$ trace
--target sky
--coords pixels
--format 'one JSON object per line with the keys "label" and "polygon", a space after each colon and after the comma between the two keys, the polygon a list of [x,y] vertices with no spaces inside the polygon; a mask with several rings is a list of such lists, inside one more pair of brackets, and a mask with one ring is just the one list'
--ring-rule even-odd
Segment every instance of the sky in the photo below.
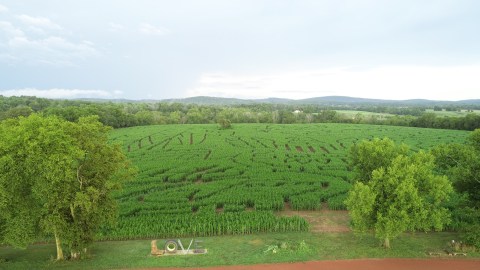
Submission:
{"label": "sky", "polygon": [[246,98],[264,98],[273,97],[297,99],[326,96],[345,96],[399,100],[408,99],[457,100],[480,98],[480,1],[474,0],[276,0],[112,0],[108,1],[88,0],[47,0],[37,1],[0,0],[0,95],[7,96],[25,95],[52,98],[161,99],[203,96]]}

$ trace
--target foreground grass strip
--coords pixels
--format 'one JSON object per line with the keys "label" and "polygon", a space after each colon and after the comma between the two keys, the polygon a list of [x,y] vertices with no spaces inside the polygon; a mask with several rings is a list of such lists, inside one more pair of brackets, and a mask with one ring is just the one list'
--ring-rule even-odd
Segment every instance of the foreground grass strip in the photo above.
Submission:
{"label": "foreground grass strip", "polygon": [[[67,262],[54,262],[45,258],[53,258],[55,250],[54,245],[34,245],[25,250],[17,250],[6,247],[0,247],[0,258],[7,261],[0,263],[0,269],[118,269],[148,267],[191,267],[237,265],[244,265],[283,262],[296,262],[314,260],[327,260],[377,258],[429,258],[427,251],[443,250],[452,239],[458,239],[457,235],[453,233],[426,233],[405,234],[397,239],[390,250],[384,250],[373,236],[356,237],[351,233],[270,233],[253,235],[212,237],[200,238],[208,251],[206,255],[154,257],[150,256],[150,240],[115,241],[97,242],[92,247],[92,257],[81,261]],[[480,258],[480,252],[468,253],[467,258]],[[276,253],[272,252],[272,246],[278,246]],[[159,239],[159,245],[164,242]],[[184,241],[190,240],[184,237]]]}

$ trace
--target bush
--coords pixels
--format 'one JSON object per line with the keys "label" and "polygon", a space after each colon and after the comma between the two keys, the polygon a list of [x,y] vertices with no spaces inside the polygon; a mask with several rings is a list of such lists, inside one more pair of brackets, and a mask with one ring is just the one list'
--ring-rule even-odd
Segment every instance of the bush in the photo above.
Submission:
{"label": "bush", "polygon": [[472,224],[467,226],[466,226],[464,231],[462,234],[462,238],[463,240],[466,244],[475,246],[475,247],[480,249],[480,224]]}
{"label": "bush", "polygon": [[232,128],[230,120],[226,119],[220,119],[218,122],[218,123],[220,127],[220,129],[228,129]]}

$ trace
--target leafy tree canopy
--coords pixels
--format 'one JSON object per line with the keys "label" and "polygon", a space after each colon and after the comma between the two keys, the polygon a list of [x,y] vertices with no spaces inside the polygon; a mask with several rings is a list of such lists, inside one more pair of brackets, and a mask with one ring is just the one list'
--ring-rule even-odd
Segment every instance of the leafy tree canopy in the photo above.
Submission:
{"label": "leafy tree canopy", "polygon": [[23,247],[42,236],[54,235],[57,245],[57,259],[63,259],[63,247],[67,247],[71,252],[72,256],[76,257],[93,241],[95,233],[101,224],[115,221],[116,204],[110,192],[119,188],[121,181],[130,177],[133,172],[119,146],[108,144],[108,127],[103,126],[96,117],[81,118],[76,122],[68,122],[53,116],[45,117],[33,114],[26,118],[11,119],[0,123],[0,207],[1,241],[19,247]]}
{"label": "leafy tree canopy", "polygon": [[[356,167],[364,167],[360,171],[365,178],[360,178],[349,193],[346,204],[352,218],[353,229],[358,232],[365,232],[373,230],[378,238],[383,240],[385,248],[390,248],[390,240],[396,237],[403,232],[420,230],[424,231],[437,230],[442,230],[449,221],[450,217],[449,210],[442,206],[453,190],[447,177],[434,175],[434,158],[432,154],[421,151],[410,156],[405,155],[405,147],[398,147],[389,139],[361,142],[356,149],[362,149],[361,155],[362,159],[355,160],[356,156],[354,155],[354,163]],[[366,169],[370,168],[370,176]],[[369,154],[372,158],[368,159]]]}
{"label": "leafy tree canopy", "polygon": [[366,183],[371,180],[373,171],[380,168],[387,168],[397,155],[406,155],[410,149],[404,144],[397,146],[391,139],[385,138],[383,139],[375,138],[370,141],[363,141],[363,142],[352,146],[350,150],[350,163],[354,168],[355,176],[355,180]]}
{"label": "leafy tree canopy", "polygon": [[436,158],[437,169],[442,172],[448,175],[460,197],[467,196],[468,199],[459,201],[451,206],[454,223],[454,228],[462,232],[462,239],[467,243],[480,248],[480,188],[480,129],[477,129],[468,136],[466,144],[449,144],[437,146],[432,151]]}
{"label": "leafy tree canopy", "polygon": [[441,145],[433,149],[432,152],[435,156],[438,169],[449,176],[458,192],[464,193],[468,194],[470,199],[476,207],[480,207],[480,128],[471,133],[467,140],[467,144],[451,144]]}

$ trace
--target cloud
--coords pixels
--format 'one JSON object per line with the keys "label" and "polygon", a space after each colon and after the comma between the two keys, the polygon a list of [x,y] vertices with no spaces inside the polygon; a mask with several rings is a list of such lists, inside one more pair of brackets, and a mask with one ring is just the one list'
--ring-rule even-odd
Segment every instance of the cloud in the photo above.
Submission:
{"label": "cloud", "polygon": [[3,32],[8,36],[14,36],[12,37],[19,36],[25,36],[25,33],[21,30],[18,28],[17,28],[11,23],[7,21],[0,21],[0,28],[1,32]]}
{"label": "cloud", "polygon": [[157,36],[161,36],[166,35],[170,32],[168,29],[161,27],[156,27],[148,23],[142,23],[139,28],[140,33],[147,35]]}
{"label": "cloud", "polygon": [[480,90],[480,66],[447,66],[443,67],[431,66],[383,66],[366,69],[361,69],[348,67],[312,70],[305,70],[256,75],[244,75],[221,73],[211,73],[203,74],[192,89],[187,92],[187,96],[213,96],[247,98],[261,98],[274,97],[298,99],[321,96],[340,95],[369,98],[395,99],[396,100],[421,98],[441,100],[456,100],[477,98]]}
{"label": "cloud", "polygon": [[90,42],[86,41],[75,43],[69,41],[61,37],[55,36],[51,36],[46,38],[36,39],[31,39],[25,36],[17,36],[10,38],[7,44],[16,57],[22,59],[22,61],[32,64],[43,64],[55,66],[75,66],[75,60],[83,60],[86,58],[93,56],[98,55],[97,51]]}
{"label": "cloud", "polygon": [[24,24],[33,27],[43,28],[55,30],[60,30],[63,28],[57,24],[53,23],[50,19],[43,17],[33,17],[28,15],[22,14],[23,15],[15,16]]}
{"label": "cloud", "polygon": [[8,10],[8,8],[0,4],[0,13],[5,12],[9,11]]}
{"label": "cloud", "polygon": [[109,30],[115,32],[120,32],[125,30],[125,26],[124,26],[121,24],[116,23],[112,22],[111,22],[107,25],[109,25]]}
{"label": "cloud", "polygon": [[123,92],[116,90],[112,92],[101,90],[95,90],[73,89],[62,89],[58,88],[48,89],[43,90],[34,88],[25,88],[21,89],[15,89],[0,91],[0,95],[7,96],[33,96],[46,98],[57,99],[87,98],[115,98],[120,96]]}
{"label": "cloud", "polygon": [[15,17],[23,24],[16,25],[8,21],[0,21],[0,35],[2,32],[5,34],[0,36],[0,44],[3,48],[0,57],[0,61],[12,64],[44,65],[53,66],[76,66],[78,62],[89,58],[101,55],[92,42],[84,40],[76,41],[64,37],[63,33],[63,29],[60,25],[53,23],[50,19],[43,17],[34,17],[26,15],[20,15]]}

